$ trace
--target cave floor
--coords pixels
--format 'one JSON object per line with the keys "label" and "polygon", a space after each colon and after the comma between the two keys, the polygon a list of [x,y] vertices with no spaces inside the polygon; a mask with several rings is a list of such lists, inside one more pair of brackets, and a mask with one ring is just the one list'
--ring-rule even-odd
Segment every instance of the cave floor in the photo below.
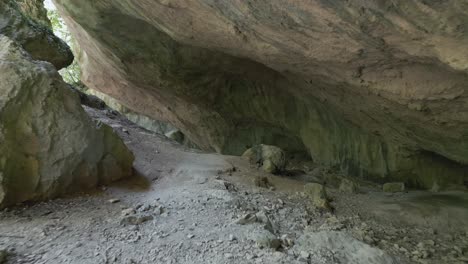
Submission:
{"label": "cave floor", "polygon": [[[237,263],[340,263],[340,247],[327,253],[317,252],[309,256],[299,251],[293,243],[305,232],[345,232],[354,238],[385,251],[398,263],[468,263],[468,194],[463,192],[440,193],[434,194],[418,191],[391,195],[383,193],[371,185],[358,194],[343,194],[334,189],[327,190],[333,200],[334,212],[327,212],[311,209],[302,192],[304,182],[293,177],[266,175],[251,166],[242,158],[208,153],[187,149],[163,137],[140,128],[123,119],[108,112],[86,108],[92,117],[112,126],[135,154],[135,177],[94,192],[71,196],[37,204],[20,206],[0,212],[0,247],[8,248],[11,252],[8,263]],[[277,250],[259,247],[265,224],[260,221],[241,225],[235,222],[249,213],[254,213],[265,212],[276,236],[282,239],[282,246]],[[251,179],[256,176],[267,176],[275,189],[256,188]],[[370,259],[365,263],[375,263]]]}

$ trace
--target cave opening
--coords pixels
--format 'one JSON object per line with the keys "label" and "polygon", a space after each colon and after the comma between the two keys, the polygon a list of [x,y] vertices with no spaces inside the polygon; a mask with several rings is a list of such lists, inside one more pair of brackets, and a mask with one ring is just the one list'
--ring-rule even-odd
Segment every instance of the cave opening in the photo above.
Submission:
{"label": "cave opening", "polygon": [[465,31],[468,5],[457,1],[394,1],[390,10],[387,4],[350,1],[333,3],[329,1],[287,2],[278,0],[240,1],[144,1],[0,0],[0,209],[0,263],[358,263],[362,264],[425,263],[465,263],[468,259],[468,114],[466,89],[468,81]]}

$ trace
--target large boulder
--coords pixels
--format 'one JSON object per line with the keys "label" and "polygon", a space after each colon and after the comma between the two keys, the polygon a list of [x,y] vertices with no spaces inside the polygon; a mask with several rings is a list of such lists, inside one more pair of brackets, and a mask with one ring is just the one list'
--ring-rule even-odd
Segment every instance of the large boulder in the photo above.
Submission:
{"label": "large boulder", "polygon": [[0,34],[7,36],[19,44],[31,55],[33,59],[38,60],[47,61],[51,63],[58,69],[64,68],[72,63],[74,58],[69,46],[59,38],[53,34],[50,26],[50,22],[46,15],[42,0],[21,0],[17,1],[7,0],[0,0]]}
{"label": "large boulder", "polygon": [[251,164],[256,164],[262,168],[265,172],[272,173],[276,173],[280,172],[284,170],[286,165],[286,155],[283,150],[275,146],[261,144],[253,147],[245,151],[242,156],[248,159]]}
{"label": "large boulder", "polygon": [[431,188],[436,182],[441,187],[450,183],[461,184],[468,175],[468,49],[468,0],[431,1],[421,0],[330,1],[326,0],[297,1],[267,0],[250,1],[176,0],[157,1],[117,0],[88,1],[54,0],[81,49],[78,58],[83,70],[82,80],[89,86],[114,97],[136,112],[172,123],[201,148],[229,154],[242,154],[247,147],[261,143],[278,146],[288,151],[307,151],[316,162],[338,167],[352,175],[382,182],[404,181],[411,186]]}
{"label": "large boulder", "polygon": [[108,125],[94,123],[87,115],[81,107],[78,95],[68,88],[54,67],[49,62],[34,61],[28,53],[8,37],[0,34],[0,203],[1,207],[25,201],[45,199],[69,192],[94,187],[100,184],[105,184],[132,174],[133,155]]}

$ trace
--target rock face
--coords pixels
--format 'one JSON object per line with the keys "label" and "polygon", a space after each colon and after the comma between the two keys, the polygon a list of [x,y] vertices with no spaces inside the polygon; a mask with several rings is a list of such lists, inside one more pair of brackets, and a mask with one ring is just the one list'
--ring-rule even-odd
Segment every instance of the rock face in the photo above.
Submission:
{"label": "rock face", "polygon": [[142,115],[135,112],[121,104],[120,102],[109,96],[96,90],[88,89],[86,91],[87,94],[93,95],[104,101],[106,105],[112,109],[117,111],[123,115],[129,120],[142,127],[150,131],[160,134],[164,134],[168,133],[177,129],[168,123],[151,118],[145,115]]}
{"label": "rock face", "polygon": [[179,143],[187,147],[195,149],[200,149],[192,142],[179,130],[167,122],[155,119],[142,114],[140,114],[126,107],[121,103],[115,99],[105,94],[95,90],[84,88],[86,94],[86,97],[91,98],[90,96],[94,96],[101,100],[108,106],[112,109],[117,111],[124,116],[129,120],[141,127],[153,132],[164,135],[169,138],[174,140]]}
{"label": "rock face", "polygon": [[47,18],[45,9],[41,1],[37,0],[22,0],[18,1],[0,0],[0,34],[7,36],[18,43],[31,55],[33,59],[38,60],[47,61],[51,63],[58,69],[65,67],[73,62],[73,55],[69,47],[59,38],[54,35],[50,28],[50,22]]}
{"label": "rock face", "polygon": [[31,3],[35,2],[26,0],[20,2],[0,1],[0,8],[0,208],[24,201],[45,199],[69,192],[93,187],[113,181],[132,174],[133,155],[109,126],[94,123],[87,115],[81,107],[78,95],[70,89],[50,62],[54,62],[56,67],[65,66],[70,63],[69,48],[51,33],[45,25],[41,25],[37,19],[28,18],[25,10],[35,9],[21,9],[17,3]]}
{"label": "rock face", "polygon": [[49,28],[53,28],[52,27],[51,23],[47,16],[47,11],[44,5],[44,0],[17,0],[18,5],[20,8],[23,14],[28,14],[29,18],[34,20],[40,24]]}
{"label": "rock face", "polygon": [[116,0],[88,1],[54,0],[82,50],[78,57],[83,70],[82,80],[90,87],[114,97],[132,109],[146,115],[171,122],[200,147],[230,154],[242,154],[247,148],[260,143],[275,145],[290,151],[307,151],[316,162],[340,167],[354,176],[371,178],[383,182],[391,180],[404,181],[411,186],[430,188],[435,183],[442,187],[449,183],[462,184],[468,173],[468,13],[468,0],[427,1],[423,0],[330,1],[322,0],[300,1],[262,0],[256,1],[170,0],[158,1]]}

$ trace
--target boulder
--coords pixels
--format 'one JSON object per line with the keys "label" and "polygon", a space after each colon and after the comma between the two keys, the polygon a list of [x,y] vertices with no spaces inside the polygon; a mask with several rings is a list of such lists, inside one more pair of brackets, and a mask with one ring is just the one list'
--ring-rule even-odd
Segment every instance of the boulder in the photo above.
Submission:
{"label": "boulder", "polygon": [[250,163],[254,164],[258,164],[265,172],[272,173],[276,173],[284,170],[286,163],[286,156],[283,150],[275,146],[261,144],[246,150],[242,156],[248,159]]}
{"label": "boulder", "polygon": [[289,152],[307,152],[316,163],[334,167],[359,178],[400,180],[429,189],[436,180],[443,190],[449,183],[461,185],[468,175],[468,43],[467,2],[458,0],[435,1],[419,0],[332,1],[326,0],[297,1],[269,0],[246,1],[180,0],[163,1],[111,0],[95,1],[54,0],[82,50],[77,56],[83,71],[83,81],[91,88],[109,94],[137,112],[159,120],[167,120],[203,149],[228,154],[241,155],[246,147],[262,143],[277,146]]}
{"label": "boulder", "polygon": [[340,192],[351,194],[357,193],[359,188],[357,183],[352,180],[345,178],[343,178],[340,183],[339,188]]}
{"label": "boulder", "polygon": [[261,188],[265,188],[268,189],[274,187],[274,186],[266,176],[255,176],[253,180],[254,185]]}
{"label": "boulder", "polygon": [[0,34],[4,35],[18,43],[31,55],[34,60],[38,60],[47,61],[51,63],[58,69],[64,68],[73,62],[74,57],[68,45],[58,37],[54,35],[50,26],[50,22],[46,16],[46,12],[40,0],[22,0],[18,1],[8,0],[0,1]]}
{"label": "boulder", "polygon": [[34,60],[21,46],[5,35],[0,35],[0,143],[0,203],[0,207],[6,206],[25,201],[46,199],[70,192],[90,188],[132,175],[133,155],[118,136],[106,125],[92,121],[81,107],[78,95],[68,88],[52,64]]}
{"label": "boulder", "polygon": [[325,187],[323,185],[316,183],[309,183],[304,186],[304,191],[310,200],[311,204],[316,207],[322,209],[330,209],[329,200],[326,191]]}

